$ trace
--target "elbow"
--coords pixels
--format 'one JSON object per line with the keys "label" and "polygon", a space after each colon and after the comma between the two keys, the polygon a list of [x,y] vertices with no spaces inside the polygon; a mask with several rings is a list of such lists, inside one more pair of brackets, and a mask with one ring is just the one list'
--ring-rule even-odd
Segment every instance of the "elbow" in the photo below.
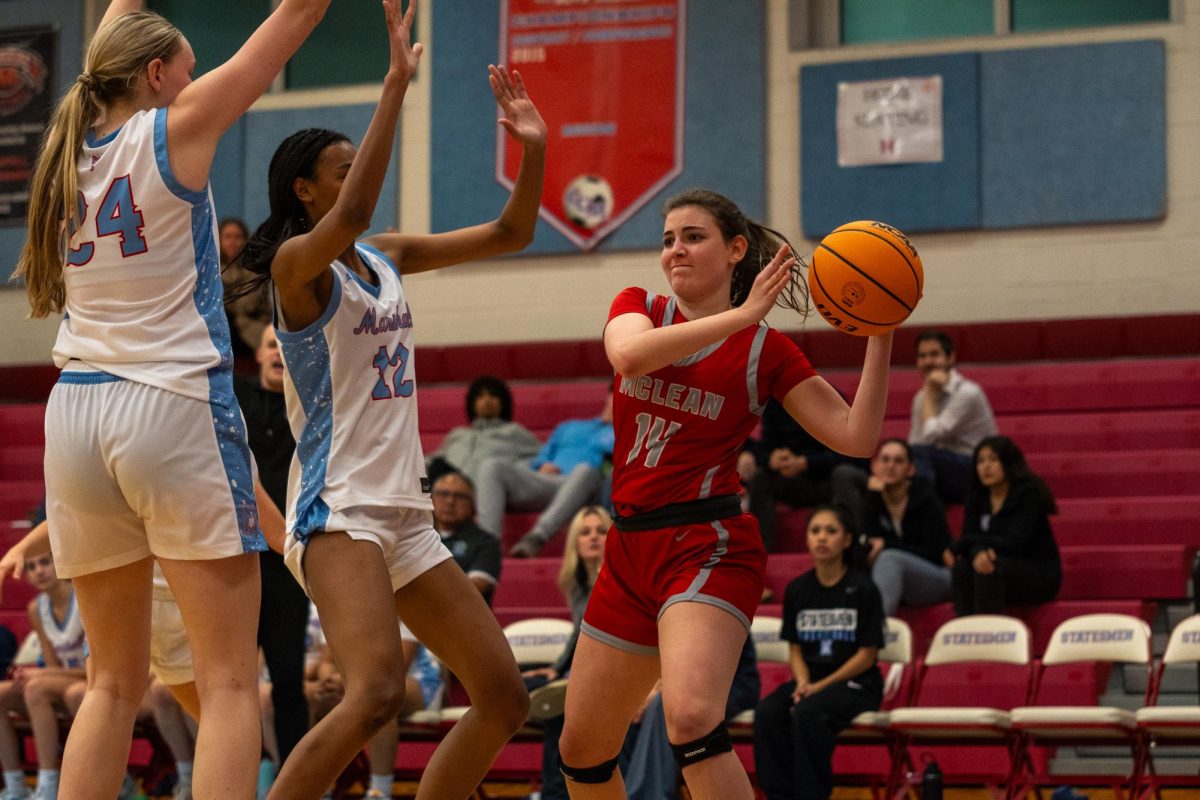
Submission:
{"label": "elbow", "polygon": [[848,443],[846,447],[842,451],[844,455],[855,458],[871,458],[874,454],[875,449],[879,435],[872,437],[859,437]]}
{"label": "elbow", "polygon": [[607,352],[608,358],[616,373],[624,377],[637,377],[647,372],[644,364],[626,349],[621,347],[608,347]]}
{"label": "elbow", "polygon": [[517,252],[526,248],[533,242],[536,224],[536,219],[528,225],[516,225],[508,224],[501,220],[497,220],[494,224],[497,231],[496,239],[498,243],[500,252],[505,253]]}

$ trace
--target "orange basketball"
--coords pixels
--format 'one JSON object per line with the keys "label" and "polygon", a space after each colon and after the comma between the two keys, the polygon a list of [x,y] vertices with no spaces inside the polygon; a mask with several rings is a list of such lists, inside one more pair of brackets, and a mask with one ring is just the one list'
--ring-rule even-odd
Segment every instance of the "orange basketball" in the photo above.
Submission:
{"label": "orange basketball", "polygon": [[906,320],[922,297],[924,277],[920,257],[907,236],[892,226],[876,221],[855,221],[838,227],[821,241],[813,254],[808,274],[810,295],[816,309],[835,328],[854,335],[867,336],[883,333],[898,326]]}

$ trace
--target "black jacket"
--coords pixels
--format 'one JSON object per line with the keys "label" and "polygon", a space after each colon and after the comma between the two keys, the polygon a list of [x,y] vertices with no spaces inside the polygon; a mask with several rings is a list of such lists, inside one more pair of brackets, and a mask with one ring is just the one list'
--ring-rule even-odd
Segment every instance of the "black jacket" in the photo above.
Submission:
{"label": "black jacket", "polygon": [[865,500],[863,533],[869,538],[883,538],[885,548],[897,548],[914,554],[938,566],[943,565],[942,551],[952,547],[953,543],[943,506],[930,482],[921,476],[915,476],[911,482],[908,501],[901,523],[901,530],[897,532],[881,493],[874,491],[868,492]]}

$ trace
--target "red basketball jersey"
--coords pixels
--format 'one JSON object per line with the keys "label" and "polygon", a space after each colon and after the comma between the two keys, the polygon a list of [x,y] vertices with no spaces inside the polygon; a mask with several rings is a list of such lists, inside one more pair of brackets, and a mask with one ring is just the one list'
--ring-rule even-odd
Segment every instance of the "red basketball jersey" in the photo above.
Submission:
{"label": "red basketball jersey", "polygon": [[[768,397],[782,399],[793,387],[816,374],[802,351],[787,337],[763,323],[741,329],[725,339],[646,376],[630,378],[617,374],[614,380],[614,446],[613,505],[620,516],[638,515],[669,504],[738,493],[741,487],[735,464],[746,440],[756,426]],[[643,313],[657,328],[686,321],[672,297],[654,295],[641,288],[627,288],[617,295],[610,309],[609,320],[627,313]]]}

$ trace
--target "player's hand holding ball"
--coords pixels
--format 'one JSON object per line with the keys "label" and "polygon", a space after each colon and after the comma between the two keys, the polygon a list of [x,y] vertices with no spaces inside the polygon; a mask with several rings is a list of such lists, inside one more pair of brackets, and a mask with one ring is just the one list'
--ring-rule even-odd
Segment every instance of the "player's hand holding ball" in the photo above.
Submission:
{"label": "player's hand holding ball", "polygon": [[853,335],[870,336],[888,332],[903,323],[915,308],[923,293],[924,274],[920,257],[907,236],[888,224],[875,221],[855,221],[841,226],[823,238],[813,255],[808,274],[809,291],[814,307],[833,327]]}

